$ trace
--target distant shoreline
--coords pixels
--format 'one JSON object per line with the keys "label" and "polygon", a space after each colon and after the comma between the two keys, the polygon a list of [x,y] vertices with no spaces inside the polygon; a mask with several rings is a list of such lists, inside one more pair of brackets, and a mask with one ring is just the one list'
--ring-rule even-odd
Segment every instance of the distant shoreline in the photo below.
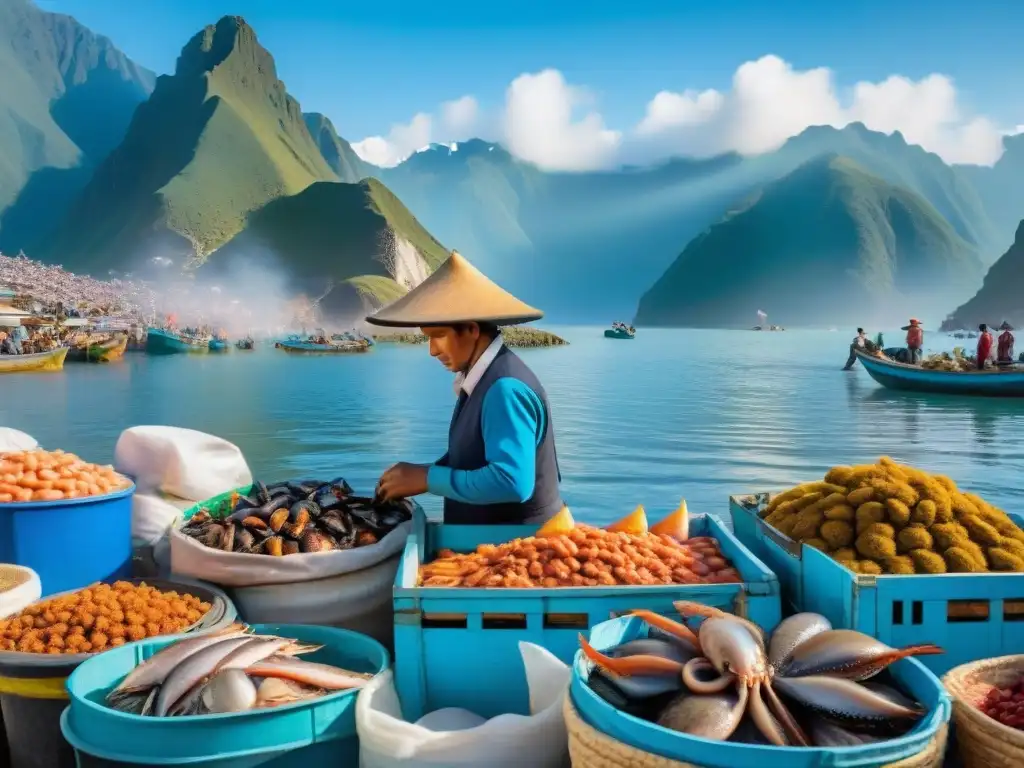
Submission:
{"label": "distant shoreline", "polygon": [[[553,333],[539,329],[510,327],[502,329],[501,334],[505,342],[509,347],[528,348],[536,348],[566,345],[570,342]],[[426,343],[427,338],[424,334],[412,332],[399,332],[397,333],[388,333],[374,334],[374,340],[381,343],[412,344],[419,344]]]}

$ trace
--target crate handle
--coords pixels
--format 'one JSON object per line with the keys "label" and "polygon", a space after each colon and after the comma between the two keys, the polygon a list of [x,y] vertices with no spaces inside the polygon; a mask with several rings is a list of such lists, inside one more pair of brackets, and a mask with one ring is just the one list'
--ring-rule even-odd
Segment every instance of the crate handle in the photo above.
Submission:
{"label": "crate handle", "polygon": [[990,617],[990,605],[989,601],[967,600],[949,600],[947,604],[947,623],[986,622]]}
{"label": "crate handle", "polygon": [[585,613],[545,613],[543,623],[544,629],[568,629],[587,631],[590,625],[589,615]]}
{"label": "crate handle", "polygon": [[468,626],[468,618],[466,614],[450,613],[423,613],[421,619],[420,626],[424,629],[466,629]]}
{"label": "crate handle", "polygon": [[1024,600],[1005,600],[1003,604],[1003,618],[1004,622],[1015,622],[1024,621]]}
{"label": "crate handle", "polygon": [[525,613],[486,613],[482,615],[482,629],[486,630],[491,629],[527,629],[527,618]]}

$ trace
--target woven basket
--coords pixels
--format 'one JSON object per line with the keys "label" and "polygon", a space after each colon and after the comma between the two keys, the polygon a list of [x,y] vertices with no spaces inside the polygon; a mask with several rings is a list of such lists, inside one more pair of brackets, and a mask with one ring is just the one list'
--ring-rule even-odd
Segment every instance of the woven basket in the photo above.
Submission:
{"label": "woven basket", "polygon": [[[563,710],[564,717],[569,736],[569,746],[572,768],[706,768],[693,764],[681,762],[643,751],[615,740],[593,728],[581,719],[570,698],[566,695]],[[943,723],[935,738],[917,755],[879,768],[941,768],[945,757],[947,738],[947,726]]]}
{"label": "woven basket", "polygon": [[1024,765],[1024,732],[1001,724],[978,709],[991,689],[1015,683],[1024,673],[1024,655],[1014,655],[988,659],[959,666],[948,672],[942,680],[953,699],[953,712],[960,754],[965,768],[1018,768]]}

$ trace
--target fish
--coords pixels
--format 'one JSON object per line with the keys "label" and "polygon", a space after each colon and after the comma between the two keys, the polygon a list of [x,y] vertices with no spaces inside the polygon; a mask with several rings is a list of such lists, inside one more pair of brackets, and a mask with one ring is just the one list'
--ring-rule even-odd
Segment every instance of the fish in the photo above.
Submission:
{"label": "fish", "polygon": [[768,648],[768,660],[773,669],[777,671],[783,668],[788,664],[795,649],[814,636],[832,629],[831,623],[823,616],[813,613],[799,613],[785,619],[777,626],[771,636]]}
{"label": "fish", "polygon": [[257,702],[257,690],[244,670],[239,668],[229,668],[217,672],[203,688],[201,695],[202,707],[205,712],[212,714],[217,714],[246,711],[253,708]]}
{"label": "fish", "polygon": [[252,640],[250,636],[221,639],[184,658],[165,676],[153,711],[156,716],[166,716],[172,708],[198,684],[214,672],[222,660],[238,648]]}
{"label": "fish", "polygon": [[252,676],[268,678],[281,678],[328,690],[344,690],[360,688],[373,678],[374,674],[354,672],[333,666],[296,659],[288,656],[276,655],[249,666],[246,671]]}
{"label": "fish", "polygon": [[849,747],[860,746],[881,741],[878,737],[866,734],[855,733],[821,717],[812,717],[809,724],[810,733],[814,746],[827,748],[838,747]]}
{"label": "fish", "polygon": [[696,695],[684,694],[675,699],[665,708],[656,721],[658,725],[685,734],[713,740],[724,740],[729,738],[736,730],[744,715],[748,695],[746,687],[739,687],[738,691],[725,691],[713,694]]}
{"label": "fish", "polygon": [[788,663],[780,670],[783,676],[792,678],[816,675],[826,675],[858,681],[868,679],[896,661],[913,656],[942,654],[944,649],[932,644],[911,645],[898,650],[868,635],[849,629],[832,629],[814,635],[794,648]]}
{"label": "fish", "polygon": [[277,678],[265,678],[258,684],[255,707],[261,708],[278,706],[321,696],[327,693],[325,689],[306,686],[287,679]]}
{"label": "fish", "polygon": [[875,690],[851,680],[827,675],[815,675],[797,678],[776,677],[772,683],[778,692],[821,714],[841,720],[917,719],[925,713],[924,709],[912,702],[908,707],[905,699],[898,700],[879,690]]}
{"label": "fish", "polygon": [[684,641],[676,639],[671,640],[652,637],[635,639],[618,646],[607,654],[614,658],[637,655],[656,655],[683,663],[687,662],[697,654],[692,645],[688,648],[684,646]]}
{"label": "fish", "polygon": [[165,647],[151,657],[134,668],[108,695],[108,700],[122,694],[144,691],[157,685],[161,685],[172,671],[187,658],[211,645],[217,644],[224,640],[243,637],[247,638],[251,637],[249,629],[244,624],[235,623],[216,632],[181,640]]}

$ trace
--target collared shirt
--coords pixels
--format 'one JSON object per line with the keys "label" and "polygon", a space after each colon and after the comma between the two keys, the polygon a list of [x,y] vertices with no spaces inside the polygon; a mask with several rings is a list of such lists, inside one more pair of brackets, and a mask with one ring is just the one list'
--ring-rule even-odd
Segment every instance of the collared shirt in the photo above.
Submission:
{"label": "collared shirt", "polygon": [[[429,468],[427,484],[430,493],[465,503],[484,505],[527,501],[533,496],[536,480],[536,452],[545,432],[547,415],[540,397],[523,382],[515,378],[503,377],[492,384],[485,394],[481,416],[481,427],[484,438],[486,465],[476,470],[454,469],[444,465],[447,455]],[[455,393],[470,396],[502,348],[502,338],[497,336],[467,373],[455,376]]]}

